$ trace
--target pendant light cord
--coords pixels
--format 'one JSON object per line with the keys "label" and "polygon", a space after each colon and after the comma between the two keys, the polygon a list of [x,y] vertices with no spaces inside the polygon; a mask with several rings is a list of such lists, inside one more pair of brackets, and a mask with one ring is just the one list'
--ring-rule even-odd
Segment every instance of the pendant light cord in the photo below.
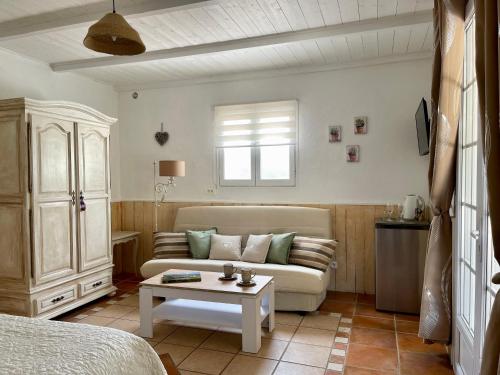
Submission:
{"label": "pendant light cord", "polygon": [[115,8],[115,0],[111,1],[113,2],[113,13],[116,13]]}

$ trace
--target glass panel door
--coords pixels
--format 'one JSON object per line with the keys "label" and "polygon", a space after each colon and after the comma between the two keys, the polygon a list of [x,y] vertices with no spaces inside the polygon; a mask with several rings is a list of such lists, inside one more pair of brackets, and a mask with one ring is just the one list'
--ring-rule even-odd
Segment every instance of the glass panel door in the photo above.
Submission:
{"label": "glass panel door", "polygon": [[473,17],[466,27],[465,40],[464,73],[462,100],[462,113],[459,136],[458,159],[458,191],[457,198],[458,214],[456,247],[455,252],[455,290],[456,324],[454,332],[455,356],[455,366],[457,373],[469,375],[476,374],[478,370],[482,327],[481,323],[482,279],[483,272],[482,268],[481,252],[482,244],[480,238],[482,219],[482,170],[481,152],[478,140],[477,87],[475,68],[475,23]]}
{"label": "glass panel door", "polygon": [[471,66],[474,62],[473,53],[474,21],[468,25],[466,32],[466,42],[464,72],[463,106],[462,123],[460,135],[461,140],[459,149],[461,170],[461,179],[459,199],[460,212],[459,247],[459,276],[460,280],[459,299],[459,317],[473,338],[475,325],[475,290],[477,271],[476,253],[478,234],[477,215],[478,217],[477,196],[478,168],[478,137],[476,116],[477,100],[477,87],[475,71]]}
{"label": "glass panel door", "polygon": [[453,360],[456,374],[479,374],[484,337],[495,296],[500,286],[491,283],[492,276],[500,270],[493,253],[491,224],[487,207],[487,195],[485,187],[485,175],[480,138],[481,134],[478,121],[478,105],[475,66],[475,27],[473,3],[469,1],[468,6],[469,21],[466,27],[465,40],[464,77],[462,99],[462,116],[460,124],[458,156],[457,193],[458,219],[456,223],[456,233],[454,255],[454,304],[455,308],[454,315],[453,345],[454,343]]}

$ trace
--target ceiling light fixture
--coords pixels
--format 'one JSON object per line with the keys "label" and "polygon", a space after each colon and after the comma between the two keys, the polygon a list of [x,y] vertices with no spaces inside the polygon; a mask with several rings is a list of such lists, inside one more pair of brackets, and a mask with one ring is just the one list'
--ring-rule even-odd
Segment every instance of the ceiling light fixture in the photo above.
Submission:
{"label": "ceiling light fixture", "polygon": [[122,16],[115,11],[115,1],[113,0],[113,12],[107,14],[96,23],[90,27],[83,43],[86,47],[92,50],[113,55],[137,55],[143,53],[146,48],[139,35]]}

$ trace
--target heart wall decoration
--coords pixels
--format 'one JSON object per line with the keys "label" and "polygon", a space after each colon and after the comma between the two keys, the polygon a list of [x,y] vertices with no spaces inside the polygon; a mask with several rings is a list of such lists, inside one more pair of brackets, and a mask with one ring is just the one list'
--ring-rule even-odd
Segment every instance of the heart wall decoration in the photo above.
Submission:
{"label": "heart wall decoration", "polygon": [[155,139],[159,145],[163,146],[168,140],[169,138],[169,133],[164,131],[163,126],[164,125],[162,121],[161,125],[161,129],[160,131],[155,133]]}

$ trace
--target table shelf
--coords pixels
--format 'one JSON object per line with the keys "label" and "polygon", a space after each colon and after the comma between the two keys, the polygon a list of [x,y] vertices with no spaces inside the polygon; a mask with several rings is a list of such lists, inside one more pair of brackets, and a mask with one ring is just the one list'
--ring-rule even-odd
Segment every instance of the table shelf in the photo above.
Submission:
{"label": "table shelf", "polygon": [[[161,319],[162,318],[178,322],[189,323],[198,323],[202,325],[211,325],[242,329],[242,305],[232,304],[184,299],[173,299],[164,302],[154,308],[154,316]],[[269,313],[264,306],[261,306],[260,311],[261,322],[263,322]]]}

